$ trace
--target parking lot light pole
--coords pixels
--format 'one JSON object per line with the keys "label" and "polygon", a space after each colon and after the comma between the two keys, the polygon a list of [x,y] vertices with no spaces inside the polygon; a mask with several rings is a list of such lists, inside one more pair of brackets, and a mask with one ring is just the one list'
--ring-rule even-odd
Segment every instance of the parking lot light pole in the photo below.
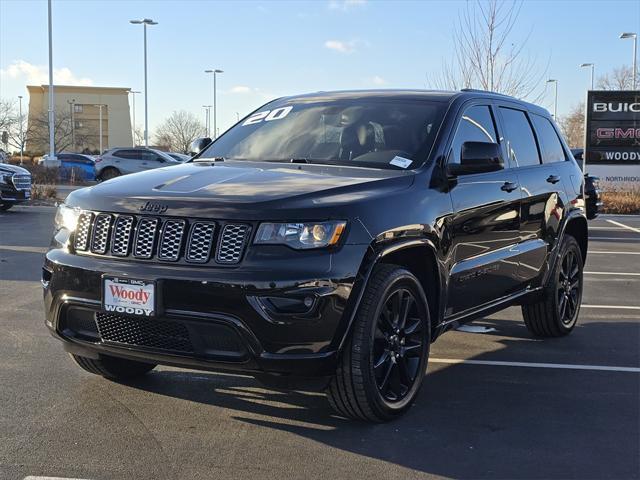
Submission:
{"label": "parking lot light pole", "polygon": [[23,96],[19,94],[18,99],[19,97],[19,111],[20,133],[20,165],[23,165],[23,158],[24,140],[23,127],[22,106],[22,100]]}
{"label": "parking lot light pole", "polygon": [[549,79],[548,78],[547,83],[553,83],[554,85],[554,112],[553,116],[555,121],[557,121],[557,114],[558,94],[558,90],[557,85],[558,83],[556,79]]}
{"label": "parking lot light pole", "polygon": [[99,155],[102,155],[103,151],[103,139],[102,118],[102,108],[107,105],[101,104],[97,104],[93,106],[99,108]]}
{"label": "parking lot light pole", "polygon": [[210,128],[211,124],[210,121],[210,117],[212,105],[202,105],[205,110],[205,132],[207,137],[210,137]]}
{"label": "parking lot light pole", "polygon": [[72,150],[75,150],[75,128],[74,113],[74,109],[75,99],[71,99],[73,100],[67,100],[68,105],[69,103],[70,109],[71,133],[72,139]]}
{"label": "parking lot light pole", "polygon": [[637,33],[633,32],[625,32],[620,35],[619,39],[633,39],[633,50],[632,73],[632,89],[635,90],[636,88],[637,66]]}
{"label": "parking lot light pole", "polygon": [[135,95],[141,93],[140,91],[132,91],[128,92],[132,94],[132,120],[133,124],[132,129],[132,143],[134,147],[136,146],[135,135],[136,124],[135,117],[136,113],[135,102]]}
{"label": "parking lot light pole", "polygon": [[225,73],[220,69],[207,69],[204,73],[213,73],[213,139],[217,138],[217,109],[216,78],[217,74]]}
{"label": "parking lot light pole", "polygon": [[148,140],[148,93],[147,70],[147,25],[155,25],[159,24],[151,19],[146,18],[141,20],[130,20],[130,24],[142,24],[144,28],[144,92],[145,114],[145,129],[144,133],[145,143],[145,147],[149,147]]}
{"label": "parking lot light pole", "polygon": [[594,90],[594,72],[595,64],[593,63],[584,63],[579,66],[582,68],[590,67],[590,80],[591,90]]}
{"label": "parking lot light pole", "polygon": [[48,0],[48,25],[49,73],[48,104],[49,144],[49,160],[55,160],[55,108],[54,97],[53,74],[52,45],[52,1]]}

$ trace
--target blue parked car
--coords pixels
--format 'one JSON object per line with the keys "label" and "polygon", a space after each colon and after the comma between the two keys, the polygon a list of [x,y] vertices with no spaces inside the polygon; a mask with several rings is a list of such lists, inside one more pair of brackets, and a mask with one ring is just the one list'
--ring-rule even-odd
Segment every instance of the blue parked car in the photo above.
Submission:
{"label": "blue parked car", "polygon": [[62,180],[70,180],[73,172],[74,180],[85,181],[90,181],[95,180],[95,161],[91,156],[82,154],[70,153],[60,153],[56,156],[60,161],[60,176]]}

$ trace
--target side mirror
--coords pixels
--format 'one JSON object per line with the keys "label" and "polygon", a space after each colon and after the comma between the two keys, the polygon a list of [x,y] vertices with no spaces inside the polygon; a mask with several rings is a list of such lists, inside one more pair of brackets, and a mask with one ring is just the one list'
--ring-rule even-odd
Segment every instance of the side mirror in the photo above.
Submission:
{"label": "side mirror", "polygon": [[190,156],[194,156],[198,154],[204,150],[212,142],[211,138],[207,137],[201,137],[194,140],[191,144],[190,151]]}
{"label": "side mirror", "polygon": [[447,169],[448,174],[455,176],[491,172],[503,169],[504,167],[500,146],[496,143],[472,142],[464,142],[461,149],[460,163],[448,164]]}

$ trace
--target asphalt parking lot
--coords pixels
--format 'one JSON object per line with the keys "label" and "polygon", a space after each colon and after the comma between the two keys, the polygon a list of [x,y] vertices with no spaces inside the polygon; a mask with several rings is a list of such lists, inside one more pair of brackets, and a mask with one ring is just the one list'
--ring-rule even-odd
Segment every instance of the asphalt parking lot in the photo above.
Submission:
{"label": "asphalt parking lot", "polygon": [[475,328],[448,333],[434,343],[426,382],[414,408],[400,420],[386,425],[365,425],[335,417],[323,395],[306,393],[285,394],[263,389],[253,378],[160,368],[134,384],[118,384],[87,374],[75,366],[45,329],[39,279],[42,257],[51,232],[54,209],[42,207],[21,207],[0,215],[0,478],[21,479],[30,476],[69,477],[86,479],[265,478],[380,478],[629,479],[640,477],[640,217],[605,216],[590,222],[590,251],[585,271],[586,284],[579,324],[570,337],[543,341],[530,338],[516,307],[471,324]]}

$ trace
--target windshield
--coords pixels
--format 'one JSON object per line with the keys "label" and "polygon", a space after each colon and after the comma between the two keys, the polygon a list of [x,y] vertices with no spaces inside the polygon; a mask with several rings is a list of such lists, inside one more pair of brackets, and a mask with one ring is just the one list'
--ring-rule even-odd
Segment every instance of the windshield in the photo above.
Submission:
{"label": "windshield", "polygon": [[441,102],[387,98],[324,99],[292,98],[271,102],[233,127],[206,149],[197,160],[220,158],[228,160],[269,161],[334,164],[338,165],[397,169],[416,168],[424,162],[432,145],[443,115],[446,104]]}

